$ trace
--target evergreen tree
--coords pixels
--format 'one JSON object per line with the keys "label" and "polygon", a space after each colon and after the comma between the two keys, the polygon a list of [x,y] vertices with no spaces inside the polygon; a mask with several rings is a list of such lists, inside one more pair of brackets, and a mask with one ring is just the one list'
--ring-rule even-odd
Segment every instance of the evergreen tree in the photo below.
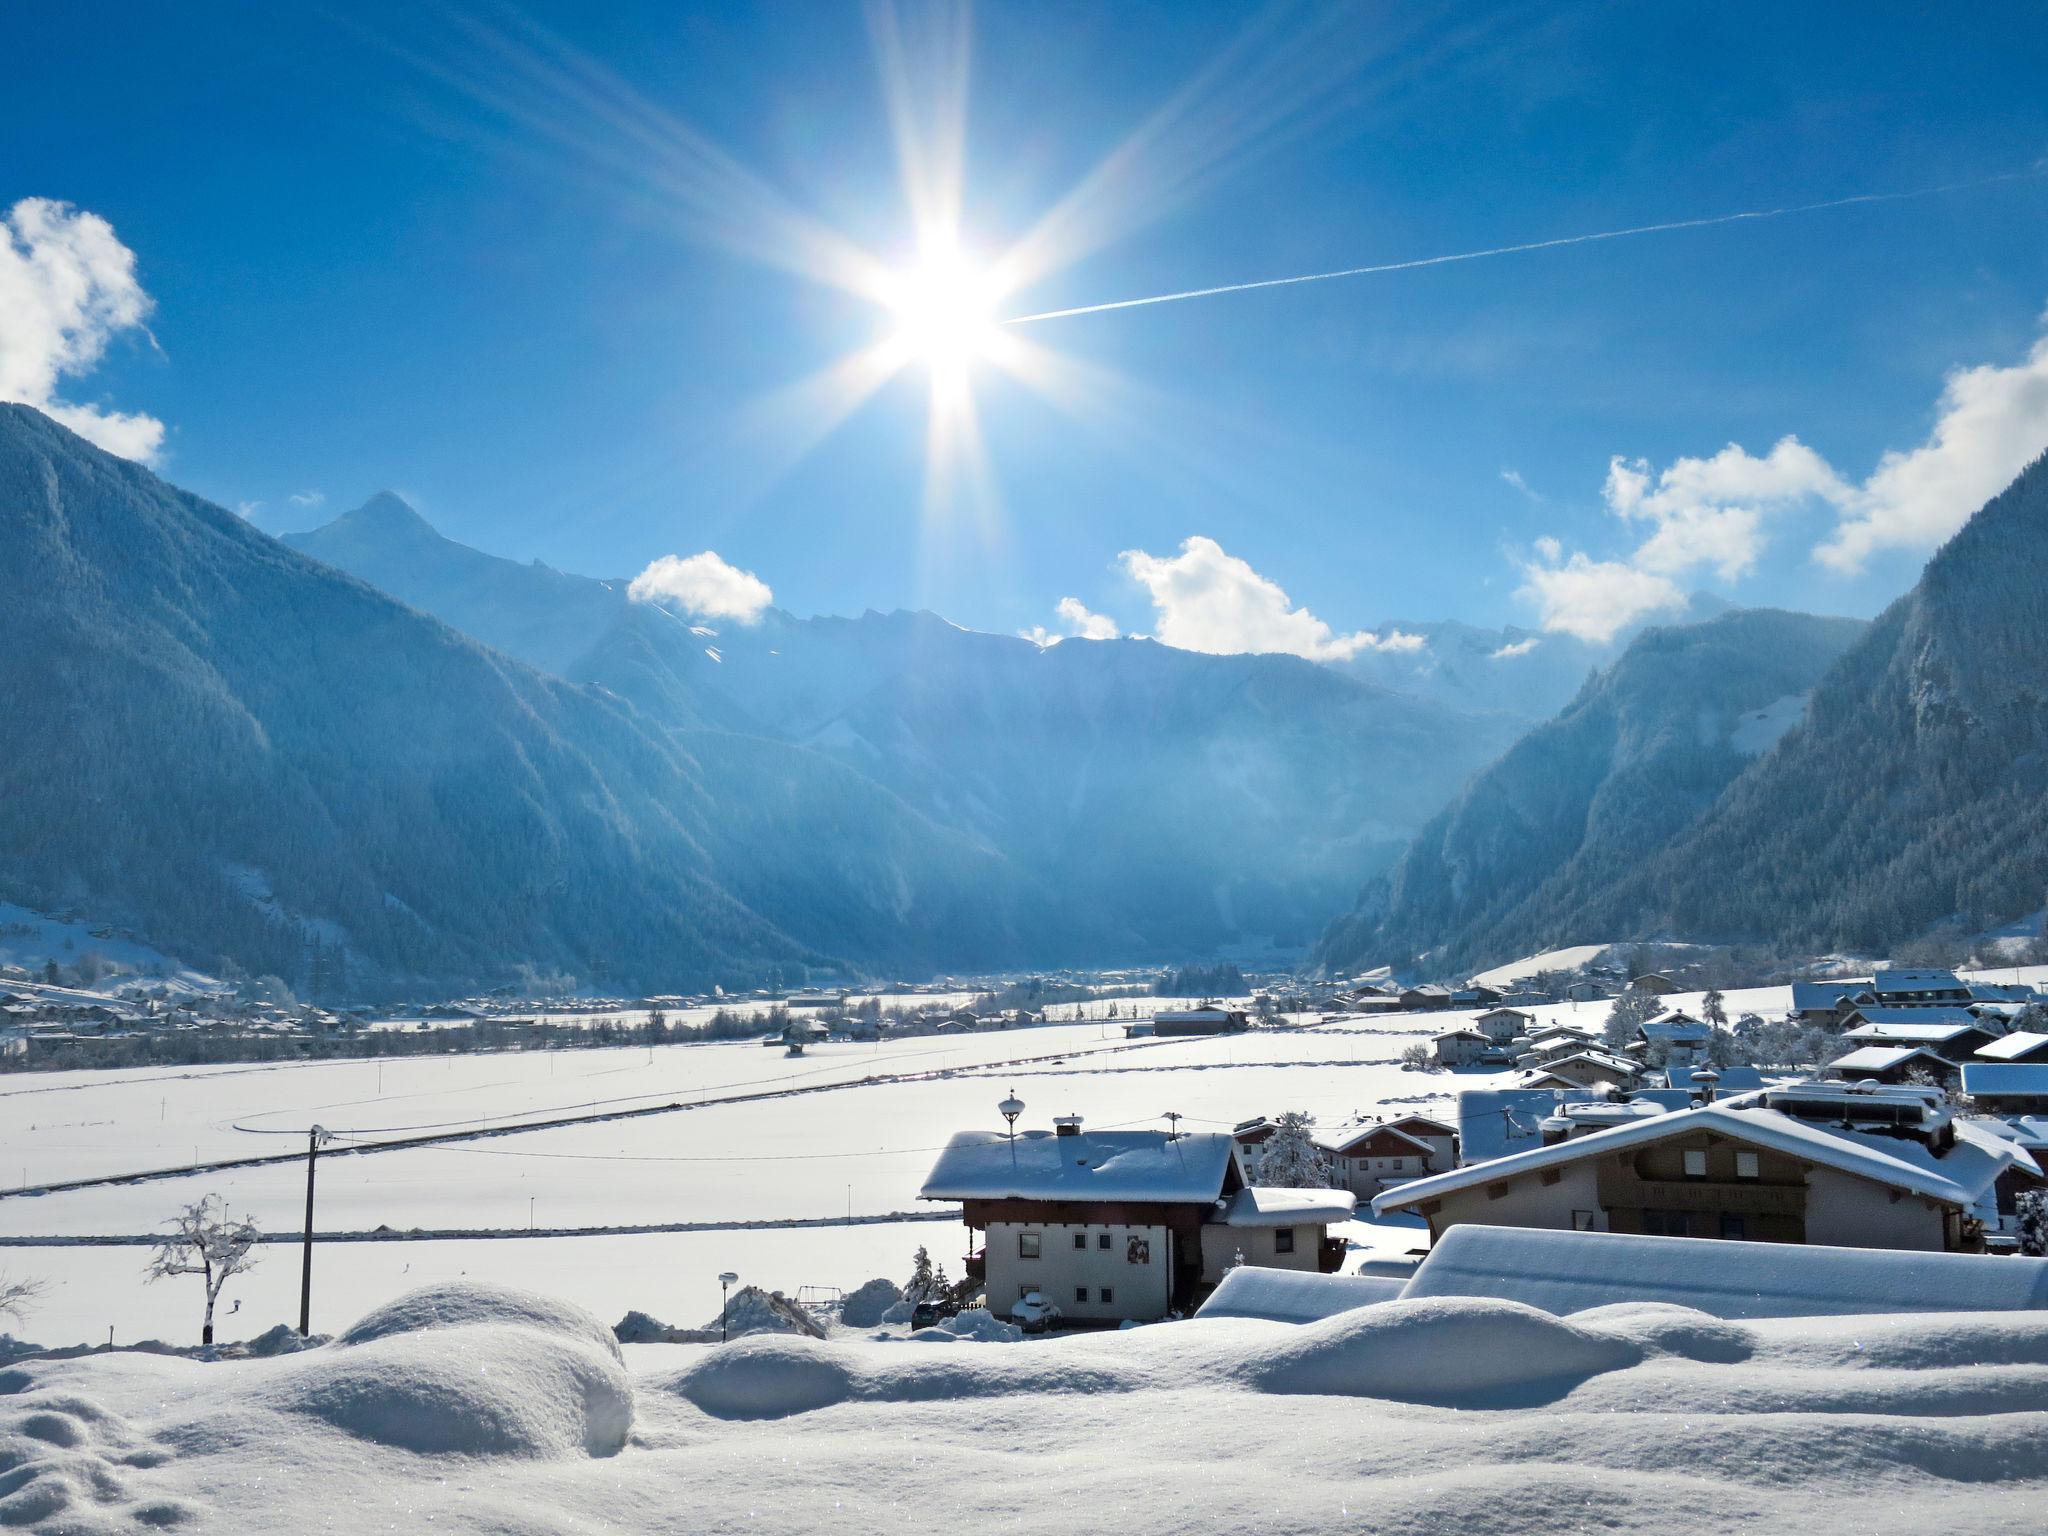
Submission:
{"label": "evergreen tree", "polygon": [[1265,1142],[1260,1161],[1259,1181],[1265,1185],[1284,1188],[1320,1188],[1329,1185],[1330,1169],[1327,1156],[1313,1140],[1311,1117],[1305,1112],[1285,1111],[1276,1118],[1274,1132]]}
{"label": "evergreen tree", "polygon": [[2018,1233],[2019,1250],[2022,1255],[2048,1258],[2048,1192],[2029,1191],[2019,1195],[2017,1199]]}

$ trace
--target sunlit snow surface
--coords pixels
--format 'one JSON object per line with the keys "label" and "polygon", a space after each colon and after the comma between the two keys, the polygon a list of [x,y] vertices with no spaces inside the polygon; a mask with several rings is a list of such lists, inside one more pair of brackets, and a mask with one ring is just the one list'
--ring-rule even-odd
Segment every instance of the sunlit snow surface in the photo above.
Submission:
{"label": "sunlit snow surface", "polygon": [[541,1296],[473,1285],[398,1299],[323,1347],[283,1358],[213,1363],[128,1354],[21,1363],[0,1378],[0,1520],[56,1530],[757,1531],[1330,1532],[1855,1530],[1910,1533],[2035,1530],[2048,1481],[2048,1313],[1725,1322],[1675,1307],[1621,1305],[1560,1319],[1511,1302],[1464,1298],[1387,1302],[1302,1325],[1232,1318],[1006,1344],[758,1335],[727,1346],[613,1346],[598,1319]]}

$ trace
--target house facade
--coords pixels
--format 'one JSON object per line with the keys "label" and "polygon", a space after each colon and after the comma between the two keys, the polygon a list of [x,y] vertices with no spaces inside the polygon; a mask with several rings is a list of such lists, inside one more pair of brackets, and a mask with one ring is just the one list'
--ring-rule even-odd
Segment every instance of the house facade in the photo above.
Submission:
{"label": "house facade", "polygon": [[958,1132],[941,1153],[920,1193],[924,1199],[961,1201],[965,1223],[983,1242],[967,1256],[967,1274],[981,1282],[990,1310],[1001,1316],[1027,1293],[1037,1291],[1069,1321],[1100,1324],[1154,1320],[1191,1309],[1235,1261],[1328,1273],[1341,1263],[1343,1245],[1328,1238],[1329,1223],[1348,1219],[1356,1203],[1346,1190],[1265,1190],[1247,1184],[1232,1136],[1144,1131],[1085,1132],[1078,1116],[1057,1119],[1054,1132]]}
{"label": "house facade", "polygon": [[1401,1186],[1374,1198],[1374,1212],[1411,1211],[1428,1220],[1433,1240],[1460,1223],[1667,1236],[1957,1252],[1982,1251],[1986,1220],[1995,1222],[1998,1178],[2009,1174],[2038,1185],[2040,1170],[2012,1143],[1952,1119],[1937,1091],[1868,1089],[1811,1083],[1632,1121]]}

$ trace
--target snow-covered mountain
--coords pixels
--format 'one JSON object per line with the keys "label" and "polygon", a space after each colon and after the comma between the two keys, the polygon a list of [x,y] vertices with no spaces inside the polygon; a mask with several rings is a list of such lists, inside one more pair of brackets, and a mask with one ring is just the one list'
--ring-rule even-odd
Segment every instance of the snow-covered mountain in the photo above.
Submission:
{"label": "snow-covered mountain", "polygon": [[1048,955],[1128,954],[1133,935],[827,756],[754,735],[667,730],[605,691],[564,682],[487,648],[88,443],[26,406],[0,405],[0,656],[0,897],[39,910],[90,909],[195,962],[303,978],[312,949],[341,955],[352,992],[508,980],[521,964],[624,987],[678,987],[850,966],[925,970],[1022,965]]}
{"label": "snow-covered mountain", "polygon": [[1475,769],[1501,751],[1530,721],[1521,710],[1481,709],[1377,685],[1362,676],[1282,655],[1210,656],[1136,639],[1037,645],[1021,638],[968,631],[926,611],[801,619],[772,609],[753,625],[709,624],[626,595],[626,583],[572,576],[491,556],[445,539],[387,494],[330,525],[286,541],[527,660],[630,701],[643,718],[684,734],[699,757],[702,731],[765,737],[839,763],[1137,938],[1143,952],[1170,956],[1305,945]]}

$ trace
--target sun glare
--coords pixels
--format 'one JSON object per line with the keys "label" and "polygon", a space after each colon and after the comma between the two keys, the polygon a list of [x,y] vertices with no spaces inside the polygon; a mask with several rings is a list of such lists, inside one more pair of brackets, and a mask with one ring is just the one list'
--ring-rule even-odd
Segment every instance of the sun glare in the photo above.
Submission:
{"label": "sun glare", "polygon": [[896,324],[895,342],[910,360],[920,361],[935,371],[956,372],[989,353],[997,338],[995,306],[998,296],[988,271],[979,267],[953,243],[928,244],[916,264],[894,275],[885,298]]}

